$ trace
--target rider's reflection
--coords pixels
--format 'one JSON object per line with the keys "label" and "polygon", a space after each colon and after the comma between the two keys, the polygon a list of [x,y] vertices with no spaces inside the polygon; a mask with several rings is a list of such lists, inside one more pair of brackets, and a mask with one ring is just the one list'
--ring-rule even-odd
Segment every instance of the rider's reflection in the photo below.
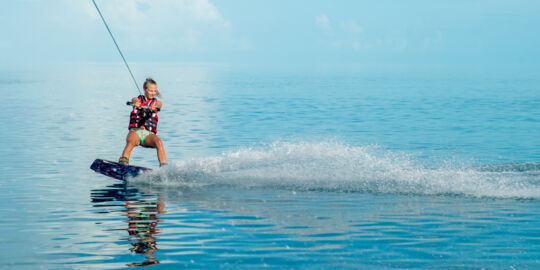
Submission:
{"label": "rider's reflection", "polygon": [[133,253],[146,255],[144,261],[127,264],[130,266],[145,266],[158,264],[160,262],[152,255],[157,249],[157,239],[156,235],[161,232],[157,227],[159,221],[159,215],[165,213],[163,200],[159,195],[151,194],[145,194],[132,187],[128,188],[126,183],[118,183],[103,189],[97,189],[92,191],[92,201],[95,207],[111,207],[111,204],[102,204],[105,202],[111,202],[116,201],[123,202],[123,207],[121,211],[125,213],[127,220],[125,221],[128,225],[127,230],[130,237],[123,239],[129,241],[132,247],[130,249]]}

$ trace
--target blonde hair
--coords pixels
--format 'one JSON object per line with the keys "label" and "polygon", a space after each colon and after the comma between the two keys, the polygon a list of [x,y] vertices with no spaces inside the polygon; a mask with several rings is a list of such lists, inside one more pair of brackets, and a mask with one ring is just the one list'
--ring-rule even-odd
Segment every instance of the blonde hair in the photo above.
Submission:
{"label": "blonde hair", "polygon": [[[146,77],[145,83],[144,81],[143,87],[146,91],[147,88],[147,84],[153,84],[157,86],[157,84],[155,80],[150,77],[148,77],[147,79]],[[161,97],[161,95],[159,91],[157,90],[156,89],[157,95],[160,99]]]}

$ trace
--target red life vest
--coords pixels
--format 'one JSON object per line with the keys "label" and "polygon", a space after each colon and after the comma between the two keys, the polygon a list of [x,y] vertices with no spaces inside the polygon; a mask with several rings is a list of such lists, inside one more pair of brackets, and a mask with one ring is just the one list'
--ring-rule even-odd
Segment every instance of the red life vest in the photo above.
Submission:
{"label": "red life vest", "polygon": [[[144,118],[143,111],[134,107],[130,115],[130,120],[129,124],[128,129],[135,128],[139,128],[143,126],[148,130],[156,134],[157,133],[157,129],[158,117],[156,112],[151,112]],[[142,106],[147,106],[149,107],[155,104],[158,101],[154,98],[148,100],[141,94],[138,98]]]}

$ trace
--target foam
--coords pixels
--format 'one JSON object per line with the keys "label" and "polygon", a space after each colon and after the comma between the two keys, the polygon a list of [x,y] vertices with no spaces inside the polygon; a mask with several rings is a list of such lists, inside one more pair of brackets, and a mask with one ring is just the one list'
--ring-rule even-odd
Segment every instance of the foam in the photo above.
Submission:
{"label": "foam", "polygon": [[515,169],[511,168],[523,168],[523,164],[496,166],[491,171],[489,166],[473,167],[445,165],[437,167],[426,166],[412,156],[406,153],[389,151],[375,145],[361,146],[353,146],[336,142],[312,142],[288,143],[278,142],[264,147],[244,148],[217,156],[193,159],[173,162],[168,166],[136,179],[136,182],[175,187],[194,188],[219,185],[241,188],[252,188],[257,187],[292,190],[313,190],[335,192],[395,193],[425,195],[450,195],[478,197],[540,199],[540,172],[538,165],[525,166],[530,170]]}

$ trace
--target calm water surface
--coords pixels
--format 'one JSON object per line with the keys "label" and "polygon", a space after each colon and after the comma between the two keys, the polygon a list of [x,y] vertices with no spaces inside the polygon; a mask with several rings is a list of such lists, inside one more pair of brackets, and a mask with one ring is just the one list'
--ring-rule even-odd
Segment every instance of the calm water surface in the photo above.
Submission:
{"label": "calm water surface", "polygon": [[155,150],[136,148],[131,163],[152,168],[156,171],[124,183],[96,174],[88,168],[94,158],[117,159],[122,151],[127,128],[129,108],[123,104],[137,93],[121,65],[88,64],[54,68],[0,72],[0,87],[4,95],[3,146],[0,150],[0,214],[1,268],[31,269],[42,268],[124,268],[153,265],[152,268],[444,268],[540,268],[540,78],[496,76],[401,74],[287,74],[240,71],[224,66],[162,64],[134,65],[141,76],[154,76],[164,97],[158,132],[165,144],[170,167],[158,169]]}

